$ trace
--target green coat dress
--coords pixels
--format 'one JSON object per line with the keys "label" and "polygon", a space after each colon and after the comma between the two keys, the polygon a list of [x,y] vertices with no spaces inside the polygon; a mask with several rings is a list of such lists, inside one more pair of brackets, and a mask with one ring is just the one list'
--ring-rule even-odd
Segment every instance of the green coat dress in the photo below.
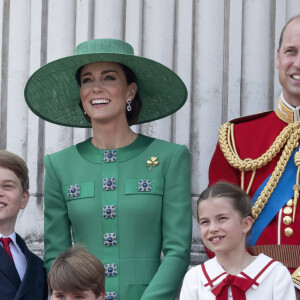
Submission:
{"label": "green coat dress", "polygon": [[[126,147],[114,150],[103,150],[95,148],[89,140],[45,157],[46,174],[45,179],[45,266],[48,272],[57,255],[71,246],[72,242],[86,245],[87,249],[103,262],[106,270],[106,285],[107,299],[130,300],[174,300],[189,263],[192,219],[190,183],[190,169],[189,152],[187,147],[140,135],[133,143]],[[161,259],[161,250],[164,255]]]}

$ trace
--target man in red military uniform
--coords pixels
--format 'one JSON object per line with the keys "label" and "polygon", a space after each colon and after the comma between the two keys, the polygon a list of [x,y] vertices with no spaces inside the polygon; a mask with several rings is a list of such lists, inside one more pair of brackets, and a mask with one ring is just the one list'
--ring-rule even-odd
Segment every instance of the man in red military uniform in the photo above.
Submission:
{"label": "man in red military uniform", "polygon": [[209,168],[209,181],[210,185],[218,181],[223,180],[239,184],[253,198],[253,216],[255,221],[252,232],[249,238],[249,250],[255,255],[262,252],[280,261],[288,267],[292,275],[296,288],[298,300],[300,297],[300,201],[299,197],[300,191],[300,153],[299,149],[300,131],[300,14],[288,21],[282,31],[277,52],[276,65],[279,72],[279,80],[283,89],[274,112],[268,112],[235,120],[221,126],[218,143]]}

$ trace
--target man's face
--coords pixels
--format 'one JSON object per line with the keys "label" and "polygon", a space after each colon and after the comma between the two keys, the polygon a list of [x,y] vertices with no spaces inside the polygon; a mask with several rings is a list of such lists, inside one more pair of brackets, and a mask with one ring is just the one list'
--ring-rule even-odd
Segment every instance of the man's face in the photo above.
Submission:
{"label": "man's face", "polygon": [[286,101],[290,104],[294,106],[300,106],[300,19],[296,19],[289,24],[288,25],[283,35],[282,43],[280,49],[277,49],[276,66],[279,72],[279,81],[282,86],[283,90],[283,96]]}

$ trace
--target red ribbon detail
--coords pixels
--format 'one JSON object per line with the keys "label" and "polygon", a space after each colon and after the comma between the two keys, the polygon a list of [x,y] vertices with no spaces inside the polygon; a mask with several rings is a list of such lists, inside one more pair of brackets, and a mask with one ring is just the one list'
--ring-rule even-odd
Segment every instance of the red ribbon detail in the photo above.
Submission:
{"label": "red ribbon detail", "polygon": [[245,296],[246,291],[256,282],[252,279],[249,279],[240,277],[233,275],[228,274],[218,286],[212,290],[210,291],[216,296],[216,300],[228,300],[228,290],[229,286],[231,287],[233,300],[246,300],[246,294]]}

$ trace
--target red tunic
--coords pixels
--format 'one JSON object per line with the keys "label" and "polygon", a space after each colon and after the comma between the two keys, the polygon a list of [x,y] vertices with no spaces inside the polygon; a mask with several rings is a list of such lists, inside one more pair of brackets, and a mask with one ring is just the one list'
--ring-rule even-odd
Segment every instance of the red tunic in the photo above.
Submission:
{"label": "red tunic", "polygon": [[[263,114],[239,119],[234,126],[234,136],[237,152],[241,159],[249,158],[256,159],[266,152],[280,133],[288,124],[279,119],[275,112]],[[257,241],[256,245],[280,244],[296,245],[300,245],[300,208],[298,203],[295,221],[296,222],[286,226],[283,222],[283,212],[279,221],[279,212],[264,230]],[[240,185],[241,176],[239,170],[230,166],[223,154],[218,143],[215,152],[212,158],[209,170],[209,184],[211,185],[216,182],[222,180],[228,181]],[[282,152],[272,159],[267,165],[257,170],[249,195],[253,197],[257,189],[262,183],[273,171]],[[248,184],[251,177],[252,171],[247,171],[245,174],[245,190]],[[293,228],[293,233],[289,238],[284,234],[284,230],[288,227]],[[292,185],[296,184],[296,177],[295,181]],[[289,200],[287,197],[286,202]],[[279,229],[280,235],[278,234]]]}

